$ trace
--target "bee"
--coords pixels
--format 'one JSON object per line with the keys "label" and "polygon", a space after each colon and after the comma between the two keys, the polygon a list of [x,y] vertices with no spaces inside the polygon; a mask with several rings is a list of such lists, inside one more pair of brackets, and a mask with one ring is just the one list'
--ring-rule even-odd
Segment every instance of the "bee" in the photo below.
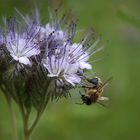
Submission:
{"label": "bee", "polygon": [[100,78],[96,77],[95,78],[89,79],[87,79],[88,82],[92,84],[92,86],[83,86],[84,89],[85,87],[85,94],[82,94],[80,91],[81,98],[83,102],[84,103],[80,103],[83,104],[90,105],[96,103],[98,103],[104,106],[100,101],[110,100],[108,99],[110,98],[104,97],[102,96],[103,90],[104,92],[104,88],[108,83],[108,82],[112,80],[112,77],[107,80],[103,83],[102,82]]}

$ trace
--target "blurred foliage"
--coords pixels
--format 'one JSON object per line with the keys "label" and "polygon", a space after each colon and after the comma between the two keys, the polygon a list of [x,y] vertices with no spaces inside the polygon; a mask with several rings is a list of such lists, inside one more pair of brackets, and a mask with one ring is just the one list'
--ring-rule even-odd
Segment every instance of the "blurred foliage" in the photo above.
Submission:
{"label": "blurred foliage", "polygon": [[[140,118],[139,120],[140,112],[139,106],[140,100],[139,84],[140,58],[140,30],[139,32],[140,24],[139,20],[140,14],[140,0],[108,0],[104,1],[100,0],[60,0],[62,1],[53,0],[53,3],[62,2],[64,10],[67,9],[72,9],[74,16],[78,16],[78,29],[82,29],[92,27],[96,30],[97,34],[102,34],[102,40],[101,45],[109,39],[109,43],[104,51],[93,56],[92,61],[96,58],[105,57],[104,59],[94,64],[93,62],[94,70],[98,76],[105,80],[110,76],[114,77],[113,81],[108,88],[107,87],[105,93],[110,99],[110,103],[109,108],[104,108],[97,104],[89,107],[82,105],[76,105],[75,102],[80,102],[80,97],[78,91],[72,92],[72,98],[68,99],[63,99],[56,102],[50,103],[33,136],[33,140],[45,140],[49,139],[54,140],[89,140],[93,139],[98,140],[125,140],[123,139],[132,140],[139,140]],[[0,0],[0,17],[13,15],[15,7],[25,13],[30,12],[35,6],[40,8],[43,19],[47,18],[47,0]],[[12,139],[12,131],[10,115],[8,109],[6,102],[2,94],[0,94],[0,140],[7,140]],[[15,105],[15,112],[17,112],[17,122],[19,135],[22,126],[18,110]]]}
{"label": "blurred foliage", "polygon": [[129,14],[124,12],[124,11],[120,9],[118,12],[118,16],[123,20],[127,22],[140,29],[140,17],[136,18],[135,16],[129,15]]}

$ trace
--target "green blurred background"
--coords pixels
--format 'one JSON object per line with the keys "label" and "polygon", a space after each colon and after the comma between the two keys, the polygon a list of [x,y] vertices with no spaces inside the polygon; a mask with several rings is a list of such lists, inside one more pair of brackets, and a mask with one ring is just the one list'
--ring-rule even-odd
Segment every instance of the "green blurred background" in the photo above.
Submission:
{"label": "green blurred background", "polygon": [[[39,124],[33,136],[33,140],[119,140],[139,140],[140,138],[139,134],[140,130],[140,84],[139,80],[140,76],[140,70],[140,0],[61,0],[64,9],[72,9],[78,18],[78,29],[84,29],[90,27],[94,27],[94,28],[98,34],[102,34],[102,43],[109,39],[109,42],[105,50],[97,55],[100,57],[105,56],[104,60],[94,63],[94,71],[104,80],[113,75],[114,78],[109,87],[105,89],[105,93],[110,99],[110,104],[108,108],[105,108],[97,104],[89,107],[84,105],[76,105],[75,102],[80,102],[80,97],[77,90],[72,94],[72,98],[68,99],[62,99],[57,102],[50,103]],[[15,7],[24,13],[30,12],[35,6],[39,7],[44,19],[47,14],[47,0],[0,0],[0,16],[9,16],[13,14]],[[2,94],[0,94],[0,140],[12,140],[12,131],[10,115],[6,102]],[[17,120],[18,132],[20,136],[22,123],[21,122],[21,117],[16,106],[15,109]],[[58,0],[53,0],[53,4],[57,4]]]}

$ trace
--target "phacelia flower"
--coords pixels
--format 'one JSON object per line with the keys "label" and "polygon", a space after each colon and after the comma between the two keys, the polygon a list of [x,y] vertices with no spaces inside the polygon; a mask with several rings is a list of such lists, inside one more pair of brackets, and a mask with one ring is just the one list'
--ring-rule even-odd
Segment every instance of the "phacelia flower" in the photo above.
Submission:
{"label": "phacelia flower", "polygon": [[[52,41],[50,45],[49,44],[45,47],[47,47],[47,52],[45,56],[46,56],[43,60],[42,62],[44,66],[48,71],[48,76],[56,78],[57,82],[58,83],[62,83],[59,85],[63,86],[66,83],[71,85],[74,86],[77,84],[79,84],[81,80],[81,76],[79,75],[79,71],[92,68],[90,64],[87,62],[89,58],[88,52],[84,51],[83,47],[80,43],[78,44],[74,43],[74,44],[69,43],[72,41],[68,40],[67,43],[64,40],[63,43],[62,42],[60,46],[59,42],[60,40],[56,38],[56,36],[50,41]],[[57,42],[58,40],[58,44]],[[54,42],[56,43],[53,43]]]}
{"label": "phacelia flower", "polygon": [[[79,83],[81,79],[77,74],[79,67],[78,63],[69,63],[69,55],[70,47],[72,47],[68,44],[62,47],[65,47],[61,49],[57,48],[55,49],[55,53],[51,55],[49,55],[45,58],[44,58],[42,62],[45,68],[47,68],[48,72],[48,76],[51,77],[55,77],[57,81],[57,83],[61,83],[60,86],[63,86],[64,84],[68,84],[68,83],[74,86],[74,85]],[[61,55],[61,51],[63,51],[63,55]],[[65,51],[62,50],[65,49]]]}
{"label": "phacelia flower", "polygon": [[[6,34],[5,41],[5,45],[13,60],[17,61],[17,62],[25,65],[29,65],[31,66],[32,64],[30,60],[31,57],[34,56],[38,55],[40,52],[39,44],[38,43],[34,41],[35,37],[39,34],[39,31],[35,31],[35,28],[34,30],[33,25],[29,32],[31,33],[29,35],[28,31],[24,31],[22,32],[16,31],[16,26],[18,23],[17,24],[15,20],[9,20],[7,26],[8,24],[8,34]],[[14,26],[13,24],[14,21]]]}

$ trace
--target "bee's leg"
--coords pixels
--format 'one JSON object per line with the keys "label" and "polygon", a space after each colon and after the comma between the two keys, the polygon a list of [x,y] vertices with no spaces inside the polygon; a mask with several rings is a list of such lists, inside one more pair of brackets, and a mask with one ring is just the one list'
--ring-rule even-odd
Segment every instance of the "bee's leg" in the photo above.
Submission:
{"label": "bee's leg", "polygon": [[83,86],[85,85],[81,86],[83,88],[92,88],[94,86]]}

